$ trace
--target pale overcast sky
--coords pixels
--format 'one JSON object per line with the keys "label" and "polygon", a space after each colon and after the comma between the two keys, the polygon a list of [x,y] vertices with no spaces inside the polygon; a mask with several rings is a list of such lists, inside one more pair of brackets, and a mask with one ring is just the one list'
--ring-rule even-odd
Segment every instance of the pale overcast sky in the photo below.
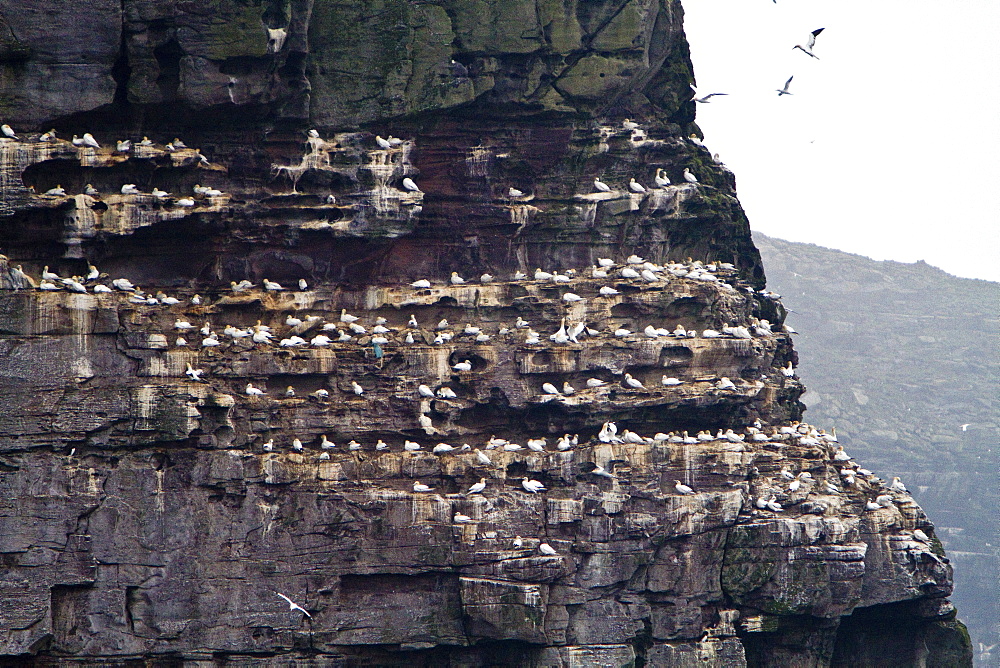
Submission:
{"label": "pale overcast sky", "polygon": [[[736,0],[684,0],[685,21],[699,93],[724,92],[730,95],[698,106],[698,120],[707,144],[736,174],[739,195],[754,230],[792,241],[809,242],[875,258],[912,262],[922,259],[955,275],[1000,281],[1000,37],[1000,0]],[[815,47],[816,60],[793,48],[817,28],[825,28]],[[792,74],[791,97],[775,93]]]}

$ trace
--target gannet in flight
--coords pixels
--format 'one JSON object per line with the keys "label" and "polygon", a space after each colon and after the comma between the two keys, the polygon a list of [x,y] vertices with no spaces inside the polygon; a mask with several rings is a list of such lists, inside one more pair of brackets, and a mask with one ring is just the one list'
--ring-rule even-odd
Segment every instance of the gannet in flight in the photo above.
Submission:
{"label": "gannet in flight", "polygon": [[693,96],[692,101],[698,103],[709,103],[711,98],[717,96],[722,96],[729,95],[726,93],[713,93],[699,97],[697,90],[693,84],[689,84],[690,87],[694,95]]}
{"label": "gannet in flight", "polygon": [[808,55],[814,58],[819,59],[812,51],[815,45],[817,36],[824,31],[824,27],[811,32],[807,40],[806,47],[798,44],[792,48],[801,50]]}
{"label": "gannet in flight", "polygon": [[285,600],[289,605],[289,610],[292,611],[298,610],[304,614],[311,619],[311,614],[303,608],[297,604],[293,602],[290,598],[281,593],[275,592],[278,596]]}
{"label": "gannet in flight", "polygon": [[794,76],[790,76],[788,80],[785,83],[783,89],[776,89],[780,97],[784,95],[792,95],[792,93],[788,90],[791,82]]}

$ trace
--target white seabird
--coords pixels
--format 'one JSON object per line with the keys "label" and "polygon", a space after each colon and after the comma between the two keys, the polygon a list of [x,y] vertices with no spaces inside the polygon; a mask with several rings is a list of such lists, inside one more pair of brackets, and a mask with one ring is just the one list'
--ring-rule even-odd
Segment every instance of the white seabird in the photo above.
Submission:
{"label": "white seabird", "polygon": [[635,180],[634,178],[630,178],[629,187],[633,192],[642,194],[646,192],[646,188]]}
{"label": "white seabird", "polygon": [[350,382],[352,390],[355,394],[361,396],[364,392],[364,388],[354,381]]}
{"label": "white seabird", "polygon": [[252,383],[248,383],[245,391],[248,396],[262,396],[264,393],[264,391],[260,389],[253,386]]}
{"label": "white seabird", "polygon": [[690,495],[694,494],[694,490],[692,488],[678,480],[675,480],[674,488],[679,494],[686,495]]}
{"label": "white seabird", "polygon": [[451,284],[456,285],[460,285],[466,283],[465,279],[458,275],[458,273],[453,271],[451,274],[450,280]]}
{"label": "white seabird", "polygon": [[484,491],[487,483],[485,478],[481,478],[479,482],[474,484],[469,488],[468,493],[471,494],[476,494],[480,493]]}
{"label": "white seabird", "polygon": [[452,368],[457,371],[472,371],[472,365],[469,360],[465,360],[461,362],[456,364]]}
{"label": "white seabird", "polygon": [[546,543],[540,543],[538,549],[541,554],[548,556],[555,556],[559,554],[556,550]]}
{"label": "white seabird", "polygon": [[597,191],[602,192],[609,192],[612,190],[609,186],[598,179],[594,179],[594,187]]}
{"label": "white seabird", "polygon": [[811,57],[819,59],[812,51],[816,43],[816,40],[819,34],[823,32],[824,28],[816,29],[810,33],[805,46],[798,44],[793,46],[793,50],[798,49],[802,51]]}
{"label": "white seabird", "polygon": [[311,619],[311,614],[303,608],[297,604],[293,602],[290,598],[278,592],[275,592],[278,596],[285,600],[289,605],[289,610],[292,611],[298,610],[304,614]]}
{"label": "white seabird", "polygon": [[563,301],[570,302],[577,302],[584,301],[584,298],[576,294],[571,292],[567,292],[562,296]]}
{"label": "white seabird", "polygon": [[532,493],[537,493],[541,491],[545,491],[546,489],[542,483],[536,480],[532,480],[525,477],[522,481],[522,486],[527,492]]}
{"label": "white seabird", "polygon": [[793,81],[794,75],[788,78],[784,85],[782,89],[776,89],[780,97],[784,95],[793,95],[789,90],[790,83]]}
{"label": "white seabird", "polygon": [[430,487],[417,481],[413,485],[413,492],[429,492],[434,490]]}
{"label": "white seabird", "polygon": [[518,189],[513,187],[509,187],[508,192],[508,196],[511,198],[516,198],[524,196],[524,192]]}
{"label": "white seabird", "polygon": [[376,135],[375,139],[378,146],[382,149],[386,150],[391,149],[392,145],[389,141],[378,135]]}
{"label": "white seabird", "polygon": [[696,176],[691,172],[689,168],[685,168],[683,174],[684,179],[689,183],[697,184],[699,182]]}
{"label": "white seabird", "polygon": [[698,103],[709,103],[712,97],[719,96],[725,96],[729,94],[725,93],[713,93],[709,94],[699,97],[697,90],[693,84],[688,84],[693,93],[692,101]]}
{"label": "white seabird", "polygon": [[82,140],[82,145],[96,149],[100,147],[100,145],[91,133],[84,133]]}
{"label": "white seabird", "polygon": [[631,119],[625,118],[622,123],[622,127],[626,130],[633,131],[639,128],[639,124],[630,120]]}
{"label": "white seabird", "polygon": [[408,191],[415,192],[421,192],[420,189],[414,181],[411,178],[407,177],[402,180],[402,184],[404,188]]}
{"label": "white seabird", "polygon": [[15,140],[19,140],[11,126],[7,124],[2,124],[4,125],[0,125],[0,131],[2,131],[3,135],[7,137]]}
{"label": "white seabird", "polygon": [[636,379],[630,374],[626,372],[624,381],[629,387],[637,389],[644,389],[644,386],[642,382]]}
{"label": "white seabird", "polygon": [[657,168],[656,174],[654,178],[654,181],[658,187],[663,188],[667,187],[671,184],[670,180],[662,168]]}

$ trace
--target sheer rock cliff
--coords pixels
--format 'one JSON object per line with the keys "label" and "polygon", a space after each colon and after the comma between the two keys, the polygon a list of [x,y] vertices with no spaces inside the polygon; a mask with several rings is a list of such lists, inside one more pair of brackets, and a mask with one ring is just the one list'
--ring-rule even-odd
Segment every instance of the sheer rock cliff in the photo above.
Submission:
{"label": "sheer rock cliff", "polygon": [[390,0],[98,1],[84,19],[53,2],[0,3],[0,119],[16,136],[0,137],[0,546],[0,658],[18,665],[130,665],[132,661],[253,665],[595,666],[968,665],[971,648],[950,602],[952,571],[929,520],[903,488],[892,488],[839,450],[834,435],[803,423],[794,349],[735,193],[735,178],[698,140],[681,6],[676,0]]}

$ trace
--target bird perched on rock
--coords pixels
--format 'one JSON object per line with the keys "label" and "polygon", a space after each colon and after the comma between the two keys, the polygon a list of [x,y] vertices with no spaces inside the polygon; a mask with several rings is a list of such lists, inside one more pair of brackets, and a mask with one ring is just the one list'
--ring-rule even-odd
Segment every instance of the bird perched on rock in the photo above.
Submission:
{"label": "bird perched on rock", "polygon": [[421,192],[420,189],[414,181],[411,178],[407,177],[402,180],[402,184],[404,188],[408,191],[413,192]]}
{"label": "bird perched on rock", "polygon": [[452,368],[457,371],[472,371],[472,365],[470,360],[465,360],[461,362],[456,364]]}
{"label": "bird perched on rock", "polygon": [[361,396],[364,392],[364,388],[354,381],[350,382],[352,390],[355,394]]}
{"label": "bird perched on rock", "polygon": [[532,493],[537,493],[541,491],[545,491],[546,489],[542,483],[538,481],[525,478],[522,481],[522,486],[527,492]]}
{"label": "bird perched on rock", "polygon": [[468,493],[471,494],[475,494],[482,493],[485,489],[487,485],[485,478],[481,478],[479,482],[474,484],[469,488]]}
{"label": "bird perched on rock", "polygon": [[606,184],[598,179],[594,179],[594,187],[597,191],[602,192],[610,192],[611,188]]}
{"label": "bird perched on rock", "polygon": [[262,396],[264,393],[264,391],[258,388],[254,387],[252,383],[248,383],[245,391],[248,396]]}
{"label": "bird perched on rock", "polygon": [[692,488],[678,480],[675,480],[675,484],[674,488],[679,494],[686,495],[690,495],[694,494],[694,490]]}
{"label": "bird perched on rock", "polygon": [[546,543],[540,543],[538,548],[540,553],[546,556],[555,556],[559,554],[556,550]]}
{"label": "bird perched on rock", "polygon": [[430,487],[417,481],[413,485],[413,492],[429,492],[434,490]]}
{"label": "bird perched on rock", "polygon": [[683,174],[684,179],[689,183],[695,184],[699,183],[697,177],[691,172],[689,168],[685,168]]}

